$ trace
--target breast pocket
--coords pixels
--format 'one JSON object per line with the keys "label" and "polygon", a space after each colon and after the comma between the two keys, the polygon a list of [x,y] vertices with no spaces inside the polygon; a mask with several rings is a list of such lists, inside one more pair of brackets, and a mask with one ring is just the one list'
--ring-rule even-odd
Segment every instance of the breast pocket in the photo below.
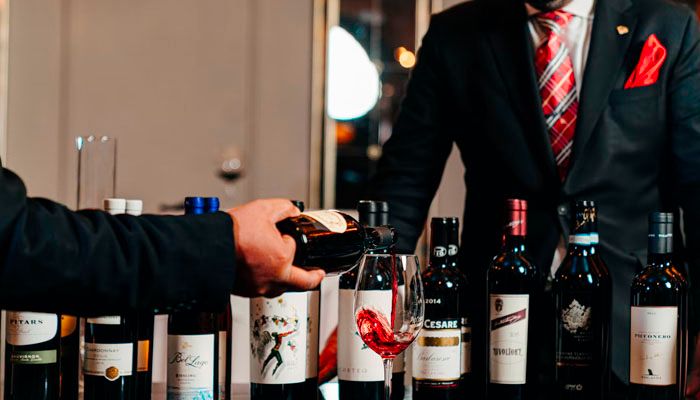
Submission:
{"label": "breast pocket", "polygon": [[629,103],[637,103],[643,101],[647,101],[655,99],[659,100],[661,95],[661,86],[657,83],[652,85],[628,89],[617,89],[612,91],[609,98],[610,104],[613,106]]}
{"label": "breast pocket", "polygon": [[604,138],[606,150],[617,165],[623,165],[627,168],[646,170],[653,164],[657,162],[659,150],[663,148],[665,125],[665,96],[660,85],[652,85],[645,87],[613,90],[610,94],[607,105],[598,126],[605,132]]}

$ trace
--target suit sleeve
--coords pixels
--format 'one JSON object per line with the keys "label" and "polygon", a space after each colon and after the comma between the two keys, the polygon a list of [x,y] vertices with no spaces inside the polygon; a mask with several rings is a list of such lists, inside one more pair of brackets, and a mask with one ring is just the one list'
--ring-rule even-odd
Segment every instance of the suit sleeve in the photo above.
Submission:
{"label": "suit sleeve", "polygon": [[421,233],[431,202],[440,183],[446,162],[452,148],[453,139],[443,127],[443,103],[447,96],[443,80],[444,74],[441,70],[444,66],[440,57],[436,19],[434,18],[427,33],[423,39],[416,66],[409,81],[406,95],[391,137],[384,146],[377,172],[372,181],[370,192],[374,197],[388,202],[390,209],[390,222],[399,231],[398,249],[405,252],[412,252]]}
{"label": "suit sleeve", "polygon": [[669,88],[669,112],[674,179],[674,194],[683,213],[683,225],[686,244],[690,283],[691,330],[696,333],[700,327],[700,258],[697,251],[700,247],[700,31],[696,19],[693,15],[689,15],[678,59],[673,66]]}
{"label": "suit sleeve", "polygon": [[232,219],[225,213],[197,216],[112,216],[102,211],[87,211],[73,212],[61,205],[44,199],[27,198],[25,187],[17,175],[0,167],[0,305],[3,309],[54,312],[81,315],[105,314],[131,310],[154,310],[162,313],[183,310],[219,311],[225,307],[233,286],[235,266]]}

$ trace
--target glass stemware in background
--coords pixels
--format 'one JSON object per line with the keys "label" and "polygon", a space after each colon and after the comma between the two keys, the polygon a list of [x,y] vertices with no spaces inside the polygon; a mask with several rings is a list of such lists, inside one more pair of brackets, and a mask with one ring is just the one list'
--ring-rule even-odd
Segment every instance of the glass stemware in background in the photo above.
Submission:
{"label": "glass stemware in background", "polygon": [[385,387],[385,399],[390,400],[393,359],[407,348],[414,341],[423,325],[424,313],[424,297],[418,258],[414,255],[396,255],[383,254],[364,256],[360,264],[355,292],[354,311],[360,337],[367,346],[382,357],[384,365]]}

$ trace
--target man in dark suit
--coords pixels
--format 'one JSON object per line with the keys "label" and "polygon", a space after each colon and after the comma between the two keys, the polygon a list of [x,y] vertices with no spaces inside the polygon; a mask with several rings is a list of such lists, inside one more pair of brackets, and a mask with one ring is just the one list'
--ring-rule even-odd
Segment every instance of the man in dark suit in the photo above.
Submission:
{"label": "man in dark suit", "polygon": [[[399,246],[406,251],[414,250],[453,143],[458,146],[466,171],[464,181],[468,190],[463,224],[461,264],[470,279],[475,331],[473,336],[474,372],[485,379],[485,270],[500,247],[505,199],[515,197],[529,200],[529,250],[542,274],[543,283],[550,278],[569,231],[573,199],[598,201],[602,256],[611,270],[613,283],[612,367],[618,392],[629,379],[629,288],[634,272],[646,262],[647,216],[651,211],[683,209],[684,241],[678,240],[677,249],[689,264],[691,281],[697,282],[700,242],[700,32],[694,15],[689,10],[662,0],[530,0],[473,0],[434,16],[423,43],[393,135],[386,144],[373,185],[374,196],[391,202],[391,222],[401,232]],[[624,85],[637,66],[643,46],[654,34],[667,51],[657,78],[627,90]],[[550,350],[553,333],[549,327],[531,333],[549,339],[542,350]],[[694,312],[691,317],[691,338],[698,331],[700,319]],[[551,358],[538,369],[546,377],[554,367]],[[695,312],[700,297],[691,295]],[[698,391],[691,379],[691,390]]]}
{"label": "man in dark suit", "polygon": [[322,271],[308,271],[292,266],[295,248],[293,239],[281,235],[275,226],[276,222],[299,213],[289,200],[259,200],[228,211],[214,214],[191,216],[113,216],[101,211],[72,212],[61,205],[44,199],[29,198],[19,176],[0,166],[0,307],[4,309],[64,313],[79,315],[102,315],[129,310],[158,310],[165,313],[185,309],[216,311],[225,309],[231,293],[247,296],[273,295],[292,288],[306,290],[317,287],[324,275]]}

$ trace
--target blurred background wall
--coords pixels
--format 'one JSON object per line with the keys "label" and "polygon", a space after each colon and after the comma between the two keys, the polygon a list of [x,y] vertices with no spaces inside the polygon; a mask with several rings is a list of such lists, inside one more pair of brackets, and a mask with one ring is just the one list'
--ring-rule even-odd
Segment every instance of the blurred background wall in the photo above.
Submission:
{"label": "blurred background wall", "polygon": [[[312,0],[210,0],[200,1],[172,0],[122,1],[104,0],[12,0],[10,16],[9,91],[6,164],[24,179],[31,195],[48,197],[75,206],[75,152],[72,139],[79,135],[108,135],[118,138],[118,191],[121,196],[143,198],[148,212],[179,203],[186,194],[201,193],[221,196],[227,205],[252,198],[274,196],[305,198],[308,192],[309,116],[312,33]],[[225,182],[218,177],[219,166],[231,154],[244,158],[246,173],[233,196],[227,195]]]}

